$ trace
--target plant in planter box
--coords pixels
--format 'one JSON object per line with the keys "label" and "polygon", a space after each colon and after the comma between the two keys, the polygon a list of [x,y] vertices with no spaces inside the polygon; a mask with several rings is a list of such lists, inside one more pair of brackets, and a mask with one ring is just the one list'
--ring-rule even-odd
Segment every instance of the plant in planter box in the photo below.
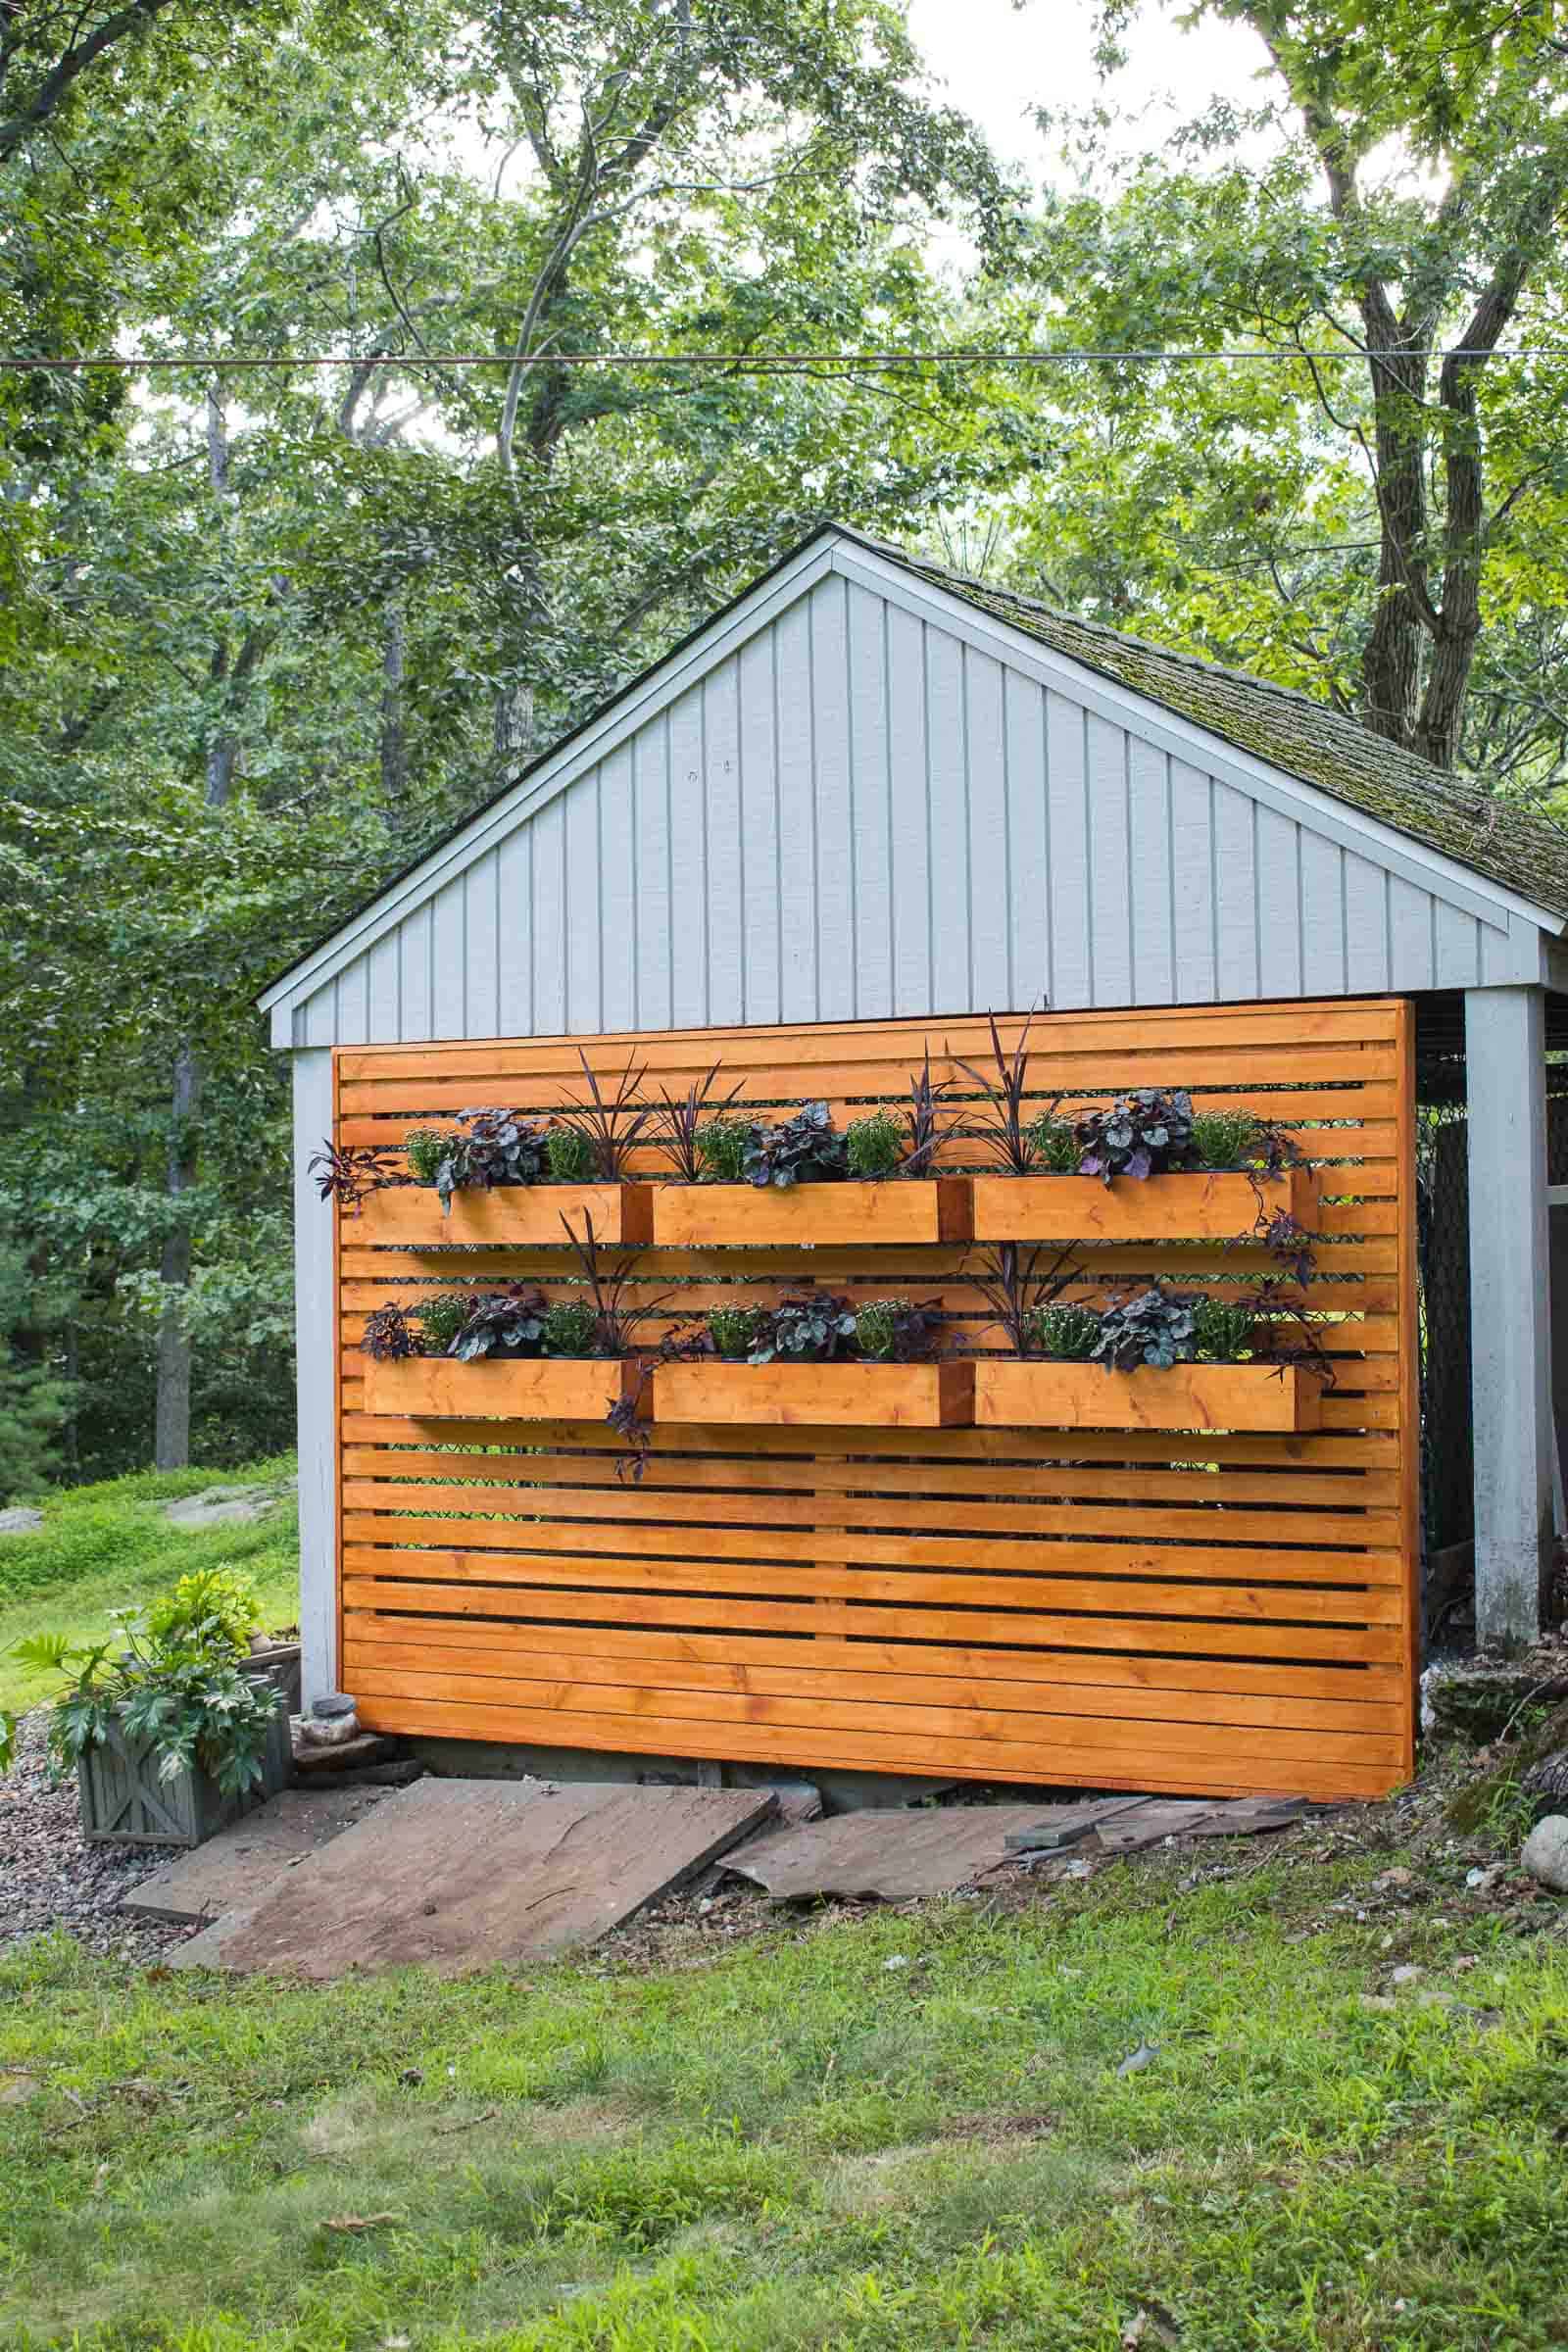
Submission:
{"label": "plant in planter box", "polygon": [[741,1123],[725,1120],[721,1115],[743,1091],[745,1079],[738,1079],[728,1093],[716,1098],[720,1114],[717,1118],[707,1115],[715,1098],[716,1083],[721,1063],[716,1060],[701,1078],[694,1080],[683,1096],[673,1097],[661,1088],[661,1100],[651,1112],[656,1133],[654,1147],[669,1161],[677,1182],[693,1185],[711,1177],[709,1148],[705,1140],[721,1128],[736,1138],[733,1174],[726,1174],[724,1181],[744,1181],[743,1160],[746,1129]]}
{"label": "plant in planter box", "polygon": [[403,1306],[389,1301],[368,1314],[361,1342],[361,1351],[378,1362],[402,1360],[427,1352],[422,1334],[413,1326]]}
{"label": "plant in planter box", "polygon": [[1032,1122],[1027,1131],[1034,1150],[1036,1163],[1045,1172],[1054,1174],[1075,1174],[1080,1172],[1081,1151],[1074,1122],[1054,1111],[1044,1111]]}
{"label": "plant in planter box", "polygon": [[217,1566],[189,1573],[148,1605],[143,1618],[148,1639],[162,1649],[187,1648],[210,1649],[218,1654],[244,1655],[261,1615],[260,1596],[253,1580],[238,1569]]}
{"label": "plant in planter box", "polygon": [[580,1047],[578,1052],[588,1095],[586,1103],[562,1107],[553,1132],[568,1129],[580,1134],[587,1146],[587,1176],[557,1177],[556,1181],[616,1183],[624,1180],[630,1155],[654,1114],[654,1106],[638,1101],[638,1092],[647,1068],[626,1066],[612,1092],[607,1093]]}
{"label": "plant in planter box", "polygon": [[1084,1362],[1092,1359],[1101,1333],[1101,1316],[1092,1309],[1070,1306],[1038,1308],[1030,1320],[1030,1350],[1058,1361]]}
{"label": "plant in planter box", "polygon": [[1208,1169],[1279,1175],[1300,1158],[1294,1139],[1278,1125],[1250,1110],[1197,1110],[1191,1117],[1191,1165]]}
{"label": "plant in planter box", "polygon": [[461,1294],[443,1294],[417,1303],[410,1310],[418,1320],[423,1338],[423,1351],[437,1354],[447,1352],[466,1323],[476,1301],[473,1297]]}
{"label": "plant in planter box", "polygon": [[1184,1092],[1142,1088],[1114,1102],[1106,1110],[1089,1112],[1075,1124],[1080,1152],[1079,1174],[1101,1177],[1107,1186],[1119,1175],[1136,1181],[1192,1165],[1193,1111],[1190,1096]]}
{"label": "plant in planter box", "polygon": [[1069,1246],[1058,1250],[1048,1265],[1046,1245],[1028,1247],[1015,1243],[1004,1243],[987,1251],[975,1271],[965,1274],[993,1310],[988,1325],[1001,1330],[1013,1353],[1023,1358],[1039,1351],[1043,1317],[1068,1287],[1084,1278]]}
{"label": "plant in planter box", "polygon": [[695,1141],[700,1182],[735,1185],[748,1181],[746,1159],[754,1130],[749,1123],[727,1117],[720,1117],[705,1123],[697,1130]]}
{"label": "plant in planter box", "polygon": [[449,1211],[454,1193],[464,1189],[528,1185],[540,1181],[545,1171],[545,1131],[511,1110],[481,1107],[462,1110],[457,1114],[466,1132],[442,1134],[427,1130],[413,1130],[405,1139],[405,1152],[411,1173],[418,1183],[434,1186],[444,1211]]}
{"label": "plant in planter box", "polygon": [[1213,1363],[1234,1363],[1246,1359],[1251,1350],[1256,1309],[1248,1301],[1197,1297],[1192,1302],[1197,1360]]}
{"label": "plant in planter box", "polygon": [[825,1101],[807,1103],[793,1118],[775,1125],[759,1125],[751,1131],[743,1160],[745,1180],[757,1187],[790,1188],[798,1183],[817,1183],[843,1180],[848,1174],[846,1142],[836,1131]]}
{"label": "plant in planter box", "polygon": [[595,1181],[597,1169],[593,1142],[586,1132],[577,1127],[557,1125],[549,1130],[546,1141],[546,1152],[549,1179],[554,1183],[571,1185],[588,1185]]}
{"label": "plant in planter box", "polygon": [[583,1357],[598,1353],[599,1314],[594,1304],[587,1299],[556,1299],[546,1307],[541,1336],[541,1352],[548,1356],[566,1357]]}
{"label": "plant in planter box", "polygon": [[[1036,1163],[1035,1130],[1041,1121],[1025,1119],[1030,1019],[1026,1018],[1012,1054],[1004,1053],[994,1013],[989,1017],[993,1059],[990,1069],[954,1058],[954,1066],[968,1086],[984,1099],[984,1106],[978,1114],[970,1113],[958,1131],[965,1139],[988,1143],[1008,1174],[1029,1175]],[[1049,1118],[1056,1108],[1054,1102],[1042,1115]]]}
{"label": "plant in planter box", "polygon": [[53,1706],[48,1733],[49,1759],[58,1774],[74,1768],[91,1750],[107,1743],[117,1726],[128,1740],[153,1749],[164,1782],[189,1771],[205,1772],[224,1797],[241,1797],[262,1784],[270,1740],[274,1737],[279,1704],[274,1690],[246,1676],[234,1656],[219,1643],[188,1634],[182,1639],[156,1640],[132,1612],[116,1612],[117,1635],[110,1642],[82,1648],[61,1635],[42,1635],[17,1644],[17,1653],[26,1665],[66,1674],[71,1686]]}
{"label": "plant in planter box", "polygon": [[548,1306],[545,1295],[536,1285],[513,1284],[503,1291],[475,1297],[468,1301],[468,1313],[444,1352],[460,1361],[469,1362],[493,1355],[541,1353]]}
{"label": "plant in planter box", "polygon": [[1157,1282],[1144,1292],[1110,1302],[1100,1319],[1100,1335],[1091,1356],[1108,1371],[1133,1372],[1144,1366],[1166,1369],[1179,1362],[1196,1361],[1199,1346],[1195,1298],[1168,1292]]}
{"label": "plant in planter box", "polygon": [[707,1329],[715,1353],[725,1361],[743,1361],[749,1358],[760,1338],[767,1319],[764,1309],[754,1306],[728,1306],[710,1309],[707,1317]]}
{"label": "plant in planter box", "polygon": [[860,1357],[873,1362],[912,1362],[932,1353],[942,1322],[935,1301],[917,1303],[903,1298],[867,1301],[855,1314],[855,1341]]}
{"label": "plant in planter box", "polygon": [[862,1181],[887,1181],[898,1177],[905,1167],[904,1132],[898,1117],[883,1109],[856,1120],[849,1125],[844,1139],[847,1175]]}
{"label": "plant in planter box", "polygon": [[849,1355],[856,1337],[857,1318],[846,1298],[807,1291],[783,1296],[769,1314],[748,1360],[758,1366],[775,1361],[826,1363]]}
{"label": "plant in planter box", "polygon": [[307,1164],[307,1172],[316,1177],[319,1199],[323,1201],[334,1199],[345,1208],[358,1215],[368,1194],[400,1181],[392,1156],[383,1150],[366,1147],[340,1147],[325,1139]]}
{"label": "plant in planter box", "polygon": [[908,1140],[903,1158],[903,1173],[917,1180],[935,1175],[935,1156],[944,1137],[940,1114],[944,1098],[952,1092],[952,1079],[932,1084],[928,1047],[919,1072],[909,1074],[907,1105],[903,1113]]}

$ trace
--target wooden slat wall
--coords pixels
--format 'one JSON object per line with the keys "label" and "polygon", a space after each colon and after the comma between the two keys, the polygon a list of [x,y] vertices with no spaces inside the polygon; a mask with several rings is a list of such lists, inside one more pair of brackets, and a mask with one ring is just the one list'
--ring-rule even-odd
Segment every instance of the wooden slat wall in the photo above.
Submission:
{"label": "wooden slat wall", "polygon": [[[1316,1434],[1216,1438],[978,1431],[655,1430],[642,1482],[617,1476],[617,1444],[603,1426],[407,1421],[366,1413],[359,1338],[370,1306],[436,1288],[570,1278],[562,1251],[372,1248],[343,1216],[338,1237],[341,1673],[370,1726],[395,1732],[987,1780],[1336,1797],[1384,1793],[1411,1768],[1417,1446],[1412,1268],[1412,1015],[1401,1000],[1038,1017],[1030,1079],[1039,1096],[1089,1102],[1135,1084],[1188,1085],[1200,1104],[1254,1103],[1296,1127],[1326,1194],[1313,1301],[1338,1376]],[[580,1041],[601,1073],[646,1062],[650,1088],[681,1089],[718,1055],[757,1104],[827,1097],[845,1115],[899,1093],[930,1044],[934,1075],[989,1050],[981,1019],[649,1034]],[[539,1113],[581,1095],[575,1040],[338,1050],[334,1058],[339,1140],[398,1145],[409,1126],[483,1102]],[[677,1285],[682,1317],[743,1289],[762,1298],[805,1276],[857,1295],[938,1296],[968,1346],[992,1346],[957,1247],[863,1251],[667,1250],[646,1260],[650,1291]],[[1152,1275],[1222,1290],[1266,1265],[1250,1245],[1086,1248],[1087,1298]]]}

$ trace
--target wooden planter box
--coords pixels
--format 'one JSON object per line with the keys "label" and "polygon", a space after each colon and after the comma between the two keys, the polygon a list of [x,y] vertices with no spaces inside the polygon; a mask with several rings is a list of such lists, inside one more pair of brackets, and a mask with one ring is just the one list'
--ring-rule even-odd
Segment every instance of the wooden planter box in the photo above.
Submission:
{"label": "wooden planter box", "polygon": [[345,1218],[344,1236],[360,1242],[420,1248],[470,1246],[566,1246],[564,1215],[577,1239],[586,1238],[586,1218],[591,1215],[595,1241],[603,1245],[638,1247],[653,1240],[652,1187],[637,1184],[537,1185],[460,1190],[446,1214],[432,1186],[394,1186],[368,1196],[358,1218]]}
{"label": "wooden planter box", "polygon": [[288,1717],[280,1703],[273,1720],[264,1756],[262,1783],[241,1797],[227,1796],[204,1770],[187,1768],[169,1780],[161,1777],[159,1757],[150,1743],[131,1740],[116,1721],[105,1742],[84,1753],[76,1767],[82,1835],[91,1841],[122,1844],[196,1846],[289,1785],[292,1763]]}
{"label": "wooden planter box", "polygon": [[1318,1219],[1318,1180],[1313,1170],[1296,1167],[1277,1177],[1203,1171],[1155,1175],[1141,1181],[1117,1178],[1108,1187],[1098,1178],[1069,1175],[977,1176],[971,1180],[973,1236],[978,1241],[1233,1239],[1281,1214],[1291,1214],[1304,1229],[1315,1230]]}
{"label": "wooden planter box", "polygon": [[286,1713],[297,1716],[302,1710],[302,1644],[296,1642],[272,1644],[263,1649],[250,1651],[240,1662],[242,1671],[253,1681],[266,1681],[275,1690]]}
{"label": "wooden planter box", "polygon": [[637,1392],[640,1371],[632,1358],[483,1358],[467,1362],[446,1357],[417,1357],[368,1363],[366,1371],[366,1409],[371,1413],[434,1419],[451,1418],[604,1420],[612,1404]]}
{"label": "wooden planter box", "polygon": [[1251,1363],[1229,1365],[1183,1364],[1167,1369],[1145,1368],[1133,1373],[1106,1372],[1100,1364],[994,1357],[975,1362],[974,1421],[981,1426],[1078,1429],[1144,1429],[1251,1431],[1297,1431],[1318,1427],[1321,1385],[1317,1377],[1301,1367]]}
{"label": "wooden planter box", "polygon": [[655,1188],[653,1206],[653,1239],[662,1247],[747,1246],[924,1245],[969,1239],[969,1180],[963,1176],[930,1179],[801,1184],[786,1189],[746,1185],[670,1185]]}
{"label": "wooden planter box", "polygon": [[973,1365],[969,1361],[926,1364],[750,1364],[712,1361],[662,1366],[653,1375],[654,1420],[675,1423],[854,1427],[948,1427],[968,1425],[972,1414]]}

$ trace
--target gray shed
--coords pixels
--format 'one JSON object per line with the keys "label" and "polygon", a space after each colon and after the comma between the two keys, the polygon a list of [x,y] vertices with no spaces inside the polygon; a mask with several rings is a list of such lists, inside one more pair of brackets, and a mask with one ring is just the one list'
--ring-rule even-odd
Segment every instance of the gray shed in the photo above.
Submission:
{"label": "gray shed", "polygon": [[307,1677],[318,1689],[337,1671],[332,1237],[304,1163],[334,1121],[334,1054],[370,1047],[874,1023],[1049,1006],[1050,1013],[1413,999],[1417,1059],[1437,1084],[1467,1068],[1478,1626],[1514,1640],[1537,1628],[1552,1536],[1554,1464],[1547,1283],[1546,1049],[1567,1008],[1568,837],[1538,816],[1484,797],[1298,694],[1160,650],[828,525],[598,712],[280,977],[261,1000],[294,1073]]}

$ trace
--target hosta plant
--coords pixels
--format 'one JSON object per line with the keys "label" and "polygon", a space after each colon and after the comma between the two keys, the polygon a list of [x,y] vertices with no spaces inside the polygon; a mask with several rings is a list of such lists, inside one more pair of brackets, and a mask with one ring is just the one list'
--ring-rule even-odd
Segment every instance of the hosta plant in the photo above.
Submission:
{"label": "hosta plant", "polygon": [[132,1612],[117,1612],[115,1637],[101,1644],[79,1647],[64,1635],[41,1635],[15,1645],[24,1664],[68,1676],[69,1688],[53,1706],[48,1733],[49,1759],[58,1774],[73,1769],[88,1751],[106,1742],[117,1726],[129,1740],[150,1745],[166,1781],[193,1768],[207,1773],[225,1796],[240,1796],[262,1782],[266,1752],[277,1712],[277,1691],[245,1674],[229,1648],[210,1641],[156,1639]]}
{"label": "hosta plant", "polygon": [[826,1102],[808,1102],[793,1118],[777,1124],[758,1126],[751,1131],[744,1157],[745,1179],[755,1186],[786,1189],[798,1184],[845,1179],[848,1169],[845,1139],[837,1133]]}
{"label": "hosta plant", "polygon": [[1086,1113],[1076,1124],[1076,1136],[1080,1149],[1079,1173],[1101,1177],[1107,1186],[1117,1176],[1140,1180],[1191,1164],[1193,1113],[1190,1096],[1183,1092],[1142,1088],[1114,1102],[1107,1109]]}
{"label": "hosta plant", "polygon": [[915,1302],[902,1297],[865,1302],[855,1315],[855,1340],[860,1356],[874,1362],[909,1362],[931,1354],[942,1327],[938,1301]]}
{"label": "hosta plant", "polygon": [[809,1291],[785,1295],[770,1312],[749,1358],[755,1365],[776,1361],[824,1362],[843,1358],[851,1353],[857,1331],[856,1314],[845,1298]]}

